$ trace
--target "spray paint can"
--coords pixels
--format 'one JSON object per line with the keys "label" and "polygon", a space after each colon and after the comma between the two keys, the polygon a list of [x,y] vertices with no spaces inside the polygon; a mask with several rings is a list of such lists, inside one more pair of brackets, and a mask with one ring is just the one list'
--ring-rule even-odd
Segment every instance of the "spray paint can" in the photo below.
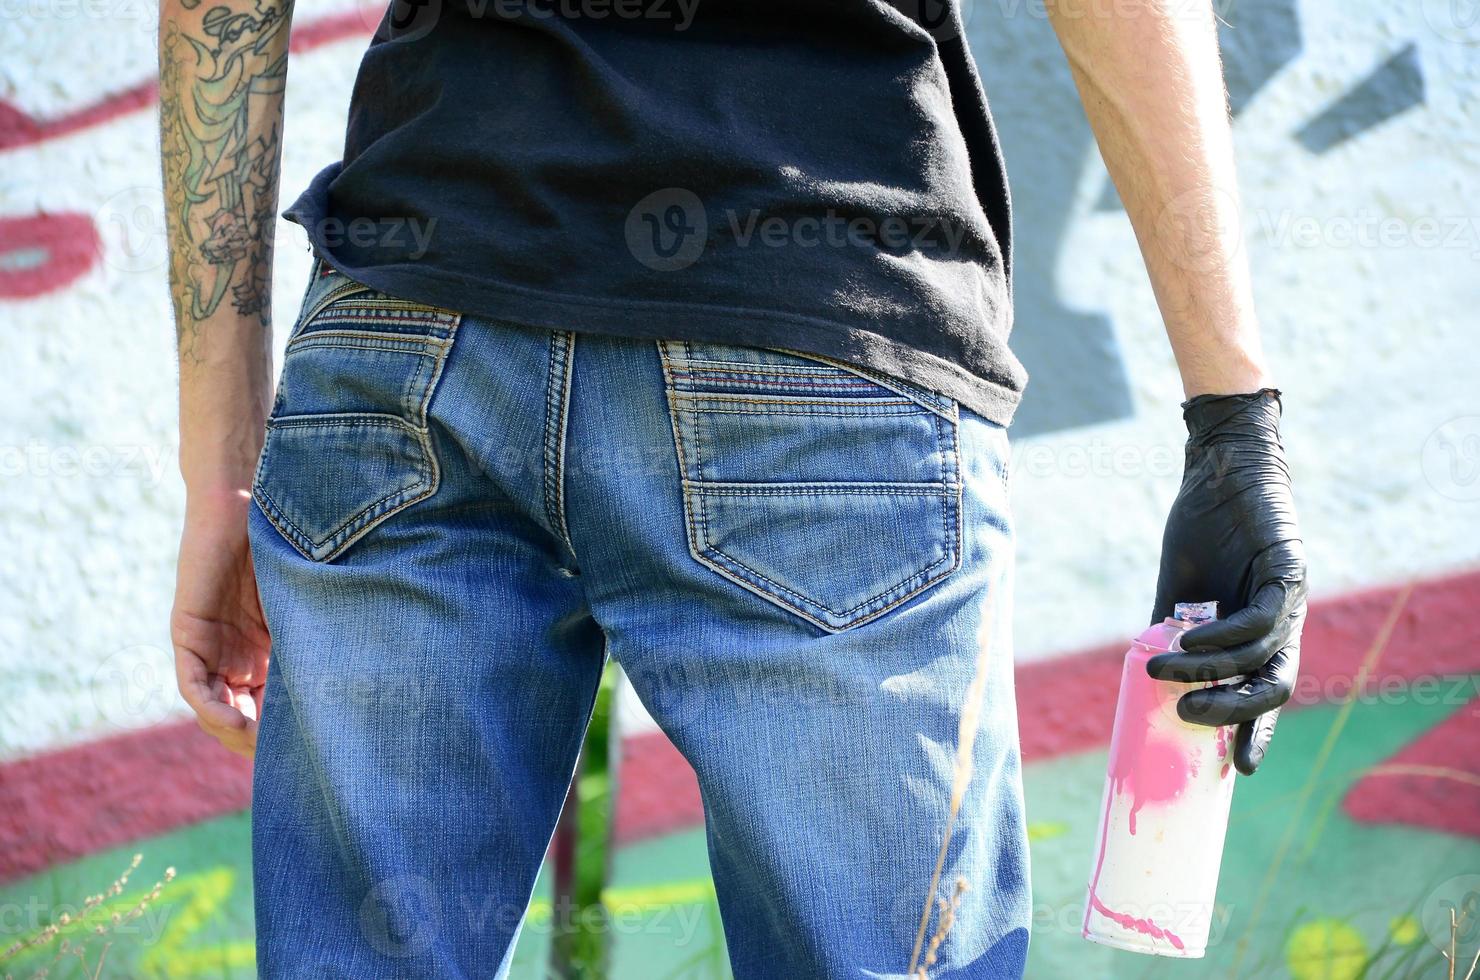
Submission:
{"label": "spray paint can", "polygon": [[1236,773],[1232,766],[1234,726],[1216,728],[1185,723],[1177,714],[1177,699],[1194,688],[1237,682],[1242,678],[1213,682],[1181,683],[1155,680],[1146,673],[1147,660],[1159,653],[1180,650],[1181,635],[1191,627],[1216,618],[1216,603],[1177,603],[1174,616],[1148,628],[1137,637],[1126,654],[1117,705],[1082,933],[1090,941],[1130,951],[1194,959],[1205,955]]}

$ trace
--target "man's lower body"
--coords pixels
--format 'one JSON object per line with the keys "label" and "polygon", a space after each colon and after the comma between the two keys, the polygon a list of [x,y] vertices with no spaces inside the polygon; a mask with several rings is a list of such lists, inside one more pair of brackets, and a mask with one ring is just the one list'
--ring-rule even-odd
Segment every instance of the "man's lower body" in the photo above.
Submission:
{"label": "man's lower body", "polygon": [[[937,393],[810,356],[724,344],[652,341],[534,329],[449,313],[372,292],[318,263],[292,335],[255,490],[250,539],[274,650],[257,750],[253,813],[258,965],[262,977],[502,977],[570,781],[608,653],[699,778],[714,880],[733,972],[742,979],[906,976],[925,903],[963,891],[929,977],[1019,977],[1027,952],[1030,900],[1010,643],[1012,537],[1008,517],[1005,431]],[[951,823],[960,739],[975,719],[968,784]],[[932,909],[925,940],[941,930]]]}

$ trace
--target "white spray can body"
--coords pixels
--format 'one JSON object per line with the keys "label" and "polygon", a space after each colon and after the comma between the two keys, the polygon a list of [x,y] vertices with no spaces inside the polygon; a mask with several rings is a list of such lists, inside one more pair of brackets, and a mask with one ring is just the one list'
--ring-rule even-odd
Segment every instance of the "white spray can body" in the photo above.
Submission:
{"label": "white spray can body", "polygon": [[[1194,725],[1179,718],[1176,701],[1188,691],[1211,684],[1158,681],[1146,674],[1146,662],[1157,653],[1179,650],[1183,631],[1216,617],[1216,603],[1178,603],[1176,616],[1148,628],[1130,645],[1123,668],[1082,933],[1088,940],[1122,949],[1156,955],[1192,958],[1204,956],[1214,914],[1214,901],[1236,773],[1231,765],[1235,728]],[[1241,678],[1213,683],[1237,683]]]}

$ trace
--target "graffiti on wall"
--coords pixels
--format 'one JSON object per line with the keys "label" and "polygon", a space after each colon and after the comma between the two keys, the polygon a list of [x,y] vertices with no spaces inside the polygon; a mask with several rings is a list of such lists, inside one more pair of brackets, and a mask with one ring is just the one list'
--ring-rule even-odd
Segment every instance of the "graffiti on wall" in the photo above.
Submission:
{"label": "graffiti on wall", "polygon": [[[1322,0],[1242,0],[1217,5],[1250,219],[1246,225],[1266,317],[1299,329],[1269,332],[1300,355],[1303,423],[1335,443],[1374,402],[1352,379],[1383,377],[1413,349],[1427,366],[1424,399],[1390,397],[1382,428],[1357,431],[1341,453],[1308,453],[1302,505],[1327,589],[1312,617],[1306,702],[1288,714],[1267,771],[1240,789],[1230,847],[1260,859],[1226,864],[1227,941],[1214,958],[1243,975],[1347,976],[1337,968],[1394,950],[1433,957],[1427,907],[1466,900],[1462,873],[1480,869],[1480,715],[1474,642],[1480,581],[1466,571],[1480,556],[1462,537],[1480,518],[1480,422],[1474,350],[1454,344],[1474,322],[1434,315],[1423,305],[1438,294],[1445,309],[1480,310],[1480,251],[1417,243],[1418,216],[1439,199],[1443,231],[1476,227],[1463,179],[1480,171],[1475,103],[1480,84],[1480,30],[1449,0],[1386,13],[1369,3],[1375,25],[1332,40],[1336,26],[1361,22],[1364,8]],[[244,857],[249,776],[178,722],[160,627],[168,611],[168,554],[179,503],[155,484],[136,492],[47,471],[9,454],[0,459],[4,571],[26,660],[2,671],[18,693],[0,703],[0,914],[88,880],[136,848],[168,855],[181,874],[160,893],[180,918],[138,955],[140,975],[250,974],[250,891]],[[16,372],[23,445],[116,448],[115,418],[141,417],[161,447],[171,438],[167,313],[157,251],[163,246],[150,119],[156,93],[143,40],[133,73],[91,77],[74,100],[38,99],[48,59],[66,59],[68,44],[37,50],[29,73],[0,58],[0,169],[6,175],[0,219],[0,351],[33,368]],[[1018,445],[1083,448],[1091,433],[1113,428],[1122,446],[1157,444],[1145,379],[1155,315],[1122,208],[1102,169],[1065,65],[1040,8],[975,0],[967,24],[1015,183],[1016,349],[1034,377],[1013,434]],[[1120,644],[1092,646],[1125,626],[1102,616],[1070,641],[1039,642],[1018,676],[1039,920],[1034,941],[1037,975],[1149,975],[1084,945],[1057,921],[1077,922]],[[1126,607],[1119,575],[1102,564],[1121,526],[1151,541],[1166,501],[1103,474],[1035,476],[1031,460],[1018,469],[1024,544],[1018,606],[1029,629],[1062,590]],[[649,865],[615,890],[648,908],[707,906],[701,802],[692,775],[663,735],[639,722],[627,729],[617,828],[624,853]],[[293,39],[303,72],[341,103],[376,13],[300,9]],[[1347,218],[1364,208],[1404,218],[1409,237],[1393,249],[1347,249],[1345,264],[1311,261],[1343,250],[1320,208]],[[1037,499],[1068,486],[1081,510],[1112,499],[1103,539],[1047,530],[1070,506],[1046,516]],[[1315,246],[1296,252],[1282,214],[1268,208],[1294,185],[1314,187]],[[322,109],[299,132],[300,172],[312,172],[338,151],[338,122]],[[122,714],[98,696],[112,681],[99,667],[158,686]],[[1371,285],[1393,258],[1444,273],[1443,279]],[[1354,297],[1363,317],[1329,317],[1333,294]],[[1436,189],[1431,198],[1390,196],[1399,181]],[[123,376],[151,381],[95,406]],[[1337,859],[1354,853],[1385,856],[1376,870]],[[1389,694],[1355,697],[1368,681],[1389,684]],[[1362,547],[1392,538],[1380,562]],[[1389,583],[1423,579],[1409,598]],[[1387,643],[1377,643],[1389,613],[1397,619]],[[653,960],[652,948],[637,954],[635,976]],[[58,204],[57,183],[83,188]]]}

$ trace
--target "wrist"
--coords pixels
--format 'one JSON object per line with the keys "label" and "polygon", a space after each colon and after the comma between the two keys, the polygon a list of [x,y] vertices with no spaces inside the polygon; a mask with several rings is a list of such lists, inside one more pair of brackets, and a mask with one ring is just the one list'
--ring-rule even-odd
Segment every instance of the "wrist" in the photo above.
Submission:
{"label": "wrist", "polygon": [[241,506],[250,499],[256,468],[256,454],[243,452],[200,454],[189,453],[182,446],[180,470],[186,491],[187,508],[215,510],[232,506]]}
{"label": "wrist", "polygon": [[1283,412],[1282,393],[1278,388],[1267,387],[1248,392],[1198,395],[1182,403],[1181,408],[1190,443],[1211,444],[1230,439],[1237,441],[1253,439],[1278,445],[1280,420]]}
{"label": "wrist", "polygon": [[186,522],[201,518],[209,519],[213,516],[238,513],[249,507],[251,502],[251,481],[247,480],[210,483],[186,483]]}
{"label": "wrist", "polygon": [[1275,409],[1282,407],[1281,400],[1284,392],[1280,389],[1269,385],[1251,390],[1218,394],[1200,394],[1189,398],[1181,404],[1184,414],[1201,406],[1218,404],[1237,405],[1255,402],[1272,404]]}
{"label": "wrist", "polygon": [[1183,384],[1185,399],[1191,400],[1201,396],[1222,396],[1257,392],[1261,390],[1275,388],[1273,376],[1261,362],[1255,359],[1242,357],[1220,357],[1219,363],[1214,367],[1204,370],[1190,370],[1184,373]]}
{"label": "wrist", "polygon": [[265,437],[265,426],[253,419],[245,425],[234,422],[224,425],[193,419],[181,425],[180,470],[188,494],[205,498],[250,490]]}

